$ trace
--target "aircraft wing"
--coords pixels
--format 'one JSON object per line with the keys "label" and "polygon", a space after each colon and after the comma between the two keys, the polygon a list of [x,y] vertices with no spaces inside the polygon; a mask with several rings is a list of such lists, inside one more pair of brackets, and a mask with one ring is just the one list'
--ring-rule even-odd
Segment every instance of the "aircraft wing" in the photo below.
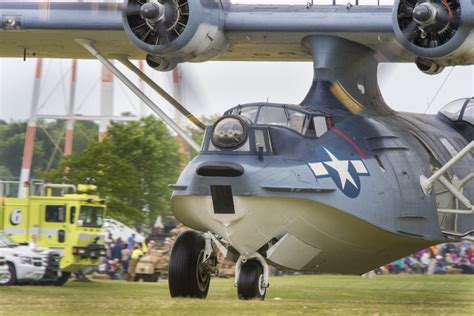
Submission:
{"label": "aircraft wing", "polygon": [[75,39],[81,38],[93,40],[97,49],[106,56],[125,55],[132,59],[143,59],[147,54],[167,63],[196,62],[208,60],[239,60],[308,61],[313,60],[304,39],[312,35],[327,35],[342,37],[372,48],[381,61],[403,62],[412,61],[418,56],[437,60],[441,65],[474,64],[473,10],[471,0],[442,0],[458,2],[463,14],[449,26],[450,33],[441,39],[417,45],[416,40],[423,36],[416,27],[408,36],[406,27],[413,27],[398,15],[394,18],[392,6],[350,6],[254,5],[231,4],[228,0],[203,0],[199,1],[173,0],[175,7],[160,9],[146,11],[144,4],[151,5],[145,0],[126,0],[124,4],[88,2],[81,3],[61,2],[0,2],[0,14],[2,21],[0,32],[0,57],[93,58],[90,54],[76,43]]}

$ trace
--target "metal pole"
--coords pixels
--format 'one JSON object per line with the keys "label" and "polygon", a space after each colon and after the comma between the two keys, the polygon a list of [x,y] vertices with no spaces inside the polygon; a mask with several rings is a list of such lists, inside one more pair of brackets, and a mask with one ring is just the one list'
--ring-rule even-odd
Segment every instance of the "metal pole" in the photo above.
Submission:
{"label": "metal pole", "polygon": [[450,160],[432,175],[431,177],[427,178],[422,176],[420,179],[421,184],[424,192],[427,193],[430,191],[433,184],[441,176],[450,168],[456,163],[460,160],[468,153],[472,150],[474,149],[474,141],[472,141],[460,151]]}
{"label": "metal pole", "polygon": [[197,118],[184,107],[174,98],[163,89],[144,73],[137,68],[134,64],[130,62],[126,56],[118,56],[117,59],[121,63],[136,74],[141,79],[146,83],[154,90],[159,94],[174,107],[201,130],[205,130],[206,126]]}
{"label": "metal pole", "polygon": [[473,207],[468,199],[455,187],[443,176],[441,176],[440,175],[439,180],[455,197],[466,207],[472,211],[473,209]]}
{"label": "metal pole", "polygon": [[[146,116],[146,105],[140,99],[139,112],[140,110],[139,116],[140,118]],[[139,88],[143,93],[145,90],[145,84],[142,78],[140,78],[139,87]],[[143,74],[145,70],[144,62],[145,61],[141,60],[139,62],[139,69]]]}
{"label": "metal pole", "polygon": [[[200,146],[189,135],[170,118],[149,98],[132,82],[93,46],[94,42],[88,39],[76,39],[75,41],[82,46],[87,50],[96,58],[108,69],[120,80],[138,97],[153,111],[171,128],[189,144],[192,148],[198,152],[200,151]],[[133,65],[132,63],[133,68],[137,68]]]}

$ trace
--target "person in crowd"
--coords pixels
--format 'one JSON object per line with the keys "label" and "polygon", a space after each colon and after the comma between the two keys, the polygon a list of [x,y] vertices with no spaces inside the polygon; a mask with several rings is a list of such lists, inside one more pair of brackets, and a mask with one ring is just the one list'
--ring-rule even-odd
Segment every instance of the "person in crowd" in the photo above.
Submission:
{"label": "person in crowd", "polygon": [[133,233],[128,239],[127,241],[128,245],[128,249],[131,253],[133,250],[133,246],[135,242],[135,233]]}
{"label": "person in crowd", "polygon": [[122,265],[124,273],[128,274],[128,267],[131,253],[130,252],[128,249],[128,245],[126,244],[122,244],[122,251],[121,249],[122,257]]}
{"label": "person in crowd", "polygon": [[136,266],[139,260],[143,255],[142,247],[140,245],[136,244],[133,246],[133,250],[131,254],[131,259],[129,263],[128,270],[128,281],[134,281],[135,277],[135,272]]}
{"label": "person in crowd", "polygon": [[111,232],[109,232],[109,234],[105,237],[104,241],[104,245],[106,249],[106,252],[108,259],[111,255],[111,250],[113,242],[113,236]]}
{"label": "person in crowd", "polygon": [[38,239],[37,235],[32,235],[31,238],[31,240],[28,245],[29,250],[33,251],[34,252],[41,252],[41,250],[38,246],[37,241],[38,243]]}
{"label": "person in crowd", "polygon": [[120,267],[118,259],[110,259],[112,260],[108,260],[107,273],[110,277],[111,280],[119,280],[121,279],[120,272]]}
{"label": "person in crowd", "polygon": [[420,260],[422,269],[422,273],[427,273],[429,267],[431,263],[431,257],[429,252],[425,250],[421,256]]}
{"label": "person in crowd", "polygon": [[119,264],[122,260],[122,242],[120,238],[118,238],[113,245],[111,249],[111,259],[114,260],[118,260]]}

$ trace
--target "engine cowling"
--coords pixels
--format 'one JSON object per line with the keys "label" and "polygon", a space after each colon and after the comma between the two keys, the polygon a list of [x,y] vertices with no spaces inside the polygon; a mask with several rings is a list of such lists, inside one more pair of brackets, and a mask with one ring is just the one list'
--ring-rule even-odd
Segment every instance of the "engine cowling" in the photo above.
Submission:
{"label": "engine cowling", "polygon": [[230,5],[229,0],[124,0],[123,20],[125,30],[133,43],[148,54],[147,61],[150,66],[158,70],[165,71],[172,70],[178,63],[203,61],[211,59],[227,49],[229,44],[223,32],[224,24],[224,7]]}
{"label": "engine cowling", "polygon": [[471,0],[396,0],[394,4],[393,17],[394,33],[399,43],[406,49],[418,57],[431,61],[439,67],[446,66],[453,64],[471,64],[473,57],[468,53],[472,48],[474,44],[474,37],[473,26],[474,12]]}

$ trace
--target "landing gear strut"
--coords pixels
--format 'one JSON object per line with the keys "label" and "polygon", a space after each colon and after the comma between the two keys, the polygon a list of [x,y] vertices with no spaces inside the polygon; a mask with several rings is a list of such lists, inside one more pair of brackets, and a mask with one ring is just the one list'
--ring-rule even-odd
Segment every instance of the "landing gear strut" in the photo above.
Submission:
{"label": "landing gear strut", "polygon": [[194,231],[187,231],[179,235],[173,246],[169,263],[168,280],[170,293],[171,297],[181,297],[206,298],[209,289],[211,274],[216,272],[217,259],[214,252],[208,249],[212,249],[207,238],[200,234]]}

